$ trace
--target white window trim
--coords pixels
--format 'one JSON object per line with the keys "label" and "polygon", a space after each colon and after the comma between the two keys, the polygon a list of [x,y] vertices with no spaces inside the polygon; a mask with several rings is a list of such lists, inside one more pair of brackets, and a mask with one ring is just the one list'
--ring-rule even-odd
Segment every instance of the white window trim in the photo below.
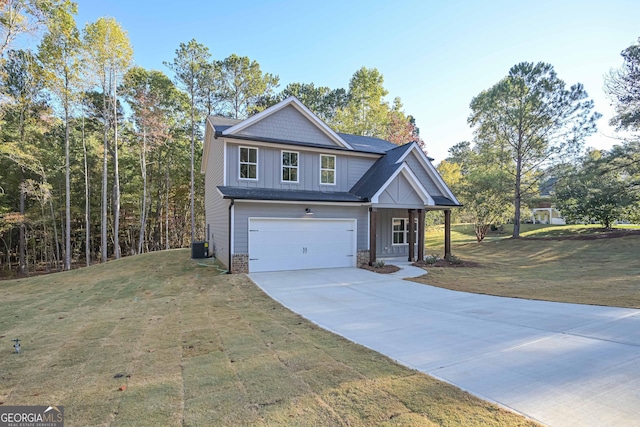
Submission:
{"label": "white window trim", "polygon": [[[401,246],[409,244],[408,239],[408,224],[409,220],[407,216],[407,218],[392,218],[391,225],[391,242],[392,246]],[[393,240],[394,233],[398,233],[401,231],[394,231],[394,222],[397,220],[404,220],[404,230],[402,230],[404,243],[394,243],[394,238]],[[414,218],[415,225],[414,229],[414,233],[416,234],[414,243],[416,243],[418,239],[418,219]]]}
{"label": "white window trim", "polygon": [[[320,173],[319,177],[320,185],[326,185],[335,186],[337,181],[337,159],[335,155],[321,154],[320,153],[319,159]],[[322,180],[322,174],[323,170],[331,171],[332,170],[334,173],[334,182],[332,183],[323,183]],[[324,168],[322,166],[322,158],[324,157],[333,157],[334,161],[333,163],[335,168],[331,169]]]}
{"label": "white window trim", "polygon": [[[258,181],[259,173],[259,148],[255,147],[243,146],[239,146],[238,151],[238,179],[244,181]],[[256,170],[256,178],[245,178],[241,176],[241,167],[243,163],[241,160],[241,152],[242,148],[256,151],[256,164],[255,162]],[[254,163],[245,162],[244,164],[252,165]]]}
{"label": "white window trim", "polygon": [[[280,159],[281,160],[280,165],[280,179],[281,183],[299,183],[300,177],[300,156],[299,152],[295,151],[287,150],[281,150]],[[289,166],[283,164],[283,153],[293,153],[297,155],[297,166]],[[288,180],[283,180],[283,170],[285,167],[290,168],[296,168],[296,181]]]}

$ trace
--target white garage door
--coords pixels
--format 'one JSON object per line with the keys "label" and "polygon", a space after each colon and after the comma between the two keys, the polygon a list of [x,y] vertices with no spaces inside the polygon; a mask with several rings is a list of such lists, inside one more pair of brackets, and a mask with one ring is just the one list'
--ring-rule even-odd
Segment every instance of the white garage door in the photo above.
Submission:
{"label": "white garage door", "polygon": [[249,218],[249,272],[256,272],[321,268],[356,267],[356,219],[289,219]]}

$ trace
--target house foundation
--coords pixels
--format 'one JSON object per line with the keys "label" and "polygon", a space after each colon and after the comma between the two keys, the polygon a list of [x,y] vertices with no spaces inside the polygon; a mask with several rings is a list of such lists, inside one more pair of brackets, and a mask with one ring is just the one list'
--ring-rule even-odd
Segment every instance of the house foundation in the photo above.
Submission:
{"label": "house foundation", "polygon": [[357,266],[362,266],[360,265],[365,264],[369,263],[370,259],[370,251],[368,250],[359,250],[357,253]]}
{"label": "house foundation", "polygon": [[249,273],[249,254],[232,254],[232,261],[231,272],[232,274]]}

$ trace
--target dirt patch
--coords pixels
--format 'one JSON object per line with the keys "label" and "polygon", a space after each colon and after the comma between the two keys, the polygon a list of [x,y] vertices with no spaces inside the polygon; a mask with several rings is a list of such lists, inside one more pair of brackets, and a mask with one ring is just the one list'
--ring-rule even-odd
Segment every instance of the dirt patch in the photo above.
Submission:
{"label": "dirt patch", "polygon": [[470,267],[474,268],[476,267],[480,267],[480,264],[472,261],[461,261],[463,260],[450,261],[443,259],[439,259],[434,263],[428,263],[424,261],[418,261],[411,264],[413,266],[422,268],[437,267]]}
{"label": "dirt patch", "polygon": [[370,266],[367,264],[361,264],[360,268],[382,274],[388,274],[396,272],[400,270],[400,268],[394,265],[388,264],[383,265],[385,266]]}

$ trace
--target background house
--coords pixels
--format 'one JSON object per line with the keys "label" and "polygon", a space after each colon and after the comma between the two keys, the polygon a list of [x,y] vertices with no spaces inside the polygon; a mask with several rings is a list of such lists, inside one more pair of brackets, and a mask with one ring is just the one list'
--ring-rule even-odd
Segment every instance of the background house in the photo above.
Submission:
{"label": "background house", "polygon": [[559,210],[553,206],[553,198],[552,194],[553,188],[558,178],[550,178],[540,185],[540,197],[536,198],[531,209],[532,217],[532,223],[537,224],[566,225],[566,222]]}

